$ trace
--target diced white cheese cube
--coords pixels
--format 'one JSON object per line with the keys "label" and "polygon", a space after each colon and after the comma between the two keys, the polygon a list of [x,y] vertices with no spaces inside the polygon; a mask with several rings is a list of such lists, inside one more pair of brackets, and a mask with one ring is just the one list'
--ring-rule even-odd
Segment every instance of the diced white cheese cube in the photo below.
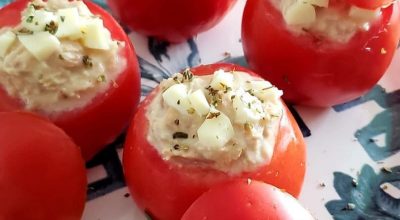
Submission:
{"label": "diced white cheese cube", "polygon": [[283,108],[281,103],[274,103],[270,102],[265,104],[265,110],[269,116],[270,117],[279,117],[281,116],[283,112]]}
{"label": "diced white cheese cube", "polygon": [[283,92],[271,84],[270,82],[262,80],[255,80],[253,81],[247,81],[245,85],[246,91],[248,90],[252,91],[250,93],[254,95],[258,98],[263,101],[268,101],[275,102],[279,100],[279,99],[283,94]]}
{"label": "diced white cheese cube", "polygon": [[235,122],[237,123],[241,123],[254,122],[259,120],[266,116],[261,102],[258,98],[252,95],[251,94],[240,89],[241,90],[238,90],[236,95],[233,100],[233,106],[235,113]]}
{"label": "diced white cheese cube", "polygon": [[349,16],[360,21],[362,21],[367,22],[372,21],[377,18],[380,14],[381,13],[381,9],[380,8],[373,10],[365,9],[354,6],[351,6],[349,13]]}
{"label": "diced white cheese cube", "polygon": [[208,114],[210,110],[210,106],[202,90],[200,89],[192,93],[188,96],[190,102],[192,106],[195,110],[196,112],[199,116],[203,116]]}
{"label": "diced white cheese cube", "polygon": [[56,36],[60,38],[68,38],[72,40],[76,40],[82,38],[83,36],[81,29],[82,23],[77,8],[64,8],[66,9],[61,9],[57,11],[58,21],[58,29],[56,33]]}
{"label": "diced white cheese cube", "polygon": [[83,33],[83,37],[82,42],[85,47],[93,49],[108,50],[110,47],[110,40],[103,25],[103,21],[101,19],[95,18],[97,19],[92,19],[87,21],[85,25],[82,29]]}
{"label": "diced white cheese cube", "polygon": [[225,89],[229,87],[231,88],[233,86],[233,82],[234,78],[232,74],[223,70],[217,70],[219,71],[215,71],[214,74],[213,78],[210,84],[213,89],[221,90]]}
{"label": "diced white cheese cube", "polygon": [[51,12],[46,11],[42,9],[43,10],[36,10],[31,13],[29,13],[22,17],[22,27],[23,27],[34,32],[40,32],[45,30],[46,25],[48,25],[51,21],[56,22],[57,20],[56,16]]}
{"label": "diced white cheese cube", "polygon": [[6,32],[0,35],[0,57],[3,58],[7,52],[10,47],[11,47],[14,42],[16,38],[16,36],[13,32],[9,31]]}
{"label": "diced white cheese cube", "polygon": [[35,33],[28,35],[19,35],[18,38],[19,40],[26,49],[36,58],[41,61],[46,59],[50,56],[57,50],[60,48],[60,42],[57,37],[56,37],[48,32],[35,32]]}
{"label": "diced white cheese cube", "polygon": [[285,22],[289,25],[294,25],[304,27],[310,27],[312,24],[316,19],[316,14],[314,6],[306,2],[300,1],[296,1],[296,2],[289,6],[283,15]]}
{"label": "diced white cheese cube", "polygon": [[329,6],[329,0],[303,0],[303,1],[308,3],[312,5],[326,8]]}
{"label": "diced white cheese cube", "polygon": [[188,110],[190,110],[191,106],[188,97],[188,89],[186,85],[182,84],[175,84],[167,89],[162,95],[163,96],[163,100],[171,107],[177,110],[181,113],[186,115],[189,114]]}
{"label": "diced white cheese cube", "polygon": [[202,145],[215,148],[219,148],[225,145],[234,135],[234,130],[230,120],[225,114],[215,109],[213,109],[210,113],[209,117],[203,123],[199,128],[197,132],[198,137],[199,141]]}
{"label": "diced white cheese cube", "polygon": [[274,102],[278,101],[283,94],[283,92],[277,88],[275,87],[268,87],[268,88],[260,90],[254,91],[254,95],[263,101],[270,101]]}

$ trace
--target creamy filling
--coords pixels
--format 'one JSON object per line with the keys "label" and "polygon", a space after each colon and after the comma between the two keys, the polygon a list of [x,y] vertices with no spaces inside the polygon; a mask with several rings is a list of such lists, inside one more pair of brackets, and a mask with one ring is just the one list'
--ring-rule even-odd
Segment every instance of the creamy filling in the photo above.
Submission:
{"label": "creamy filling", "polygon": [[21,16],[21,24],[16,27],[3,27],[0,31],[0,53],[0,85],[9,95],[23,101],[26,109],[51,113],[71,110],[83,107],[91,102],[98,94],[103,93],[111,86],[118,86],[115,81],[118,75],[126,67],[126,60],[121,53],[124,43],[112,40],[110,33],[102,24],[101,20],[90,12],[86,5],[82,1],[52,0],[44,1],[36,0],[27,5]]}
{"label": "creamy filling", "polygon": [[[381,15],[381,9],[371,10],[363,9],[350,5],[344,1],[322,0],[270,0],[274,7],[281,12],[289,30],[296,35],[312,34],[317,38],[326,39],[333,42],[342,43],[346,43],[359,31],[368,31],[372,24],[380,19]],[[332,5],[331,2],[335,2]]]}
{"label": "creamy filling", "polygon": [[187,71],[162,82],[160,86],[160,91],[155,97],[147,110],[147,116],[149,123],[148,141],[152,144],[163,158],[181,165],[187,162],[233,174],[255,170],[261,166],[269,163],[273,155],[274,147],[282,114],[283,108],[279,98],[283,93],[268,82],[241,72],[226,72],[219,70],[212,75],[204,76],[193,76]]}

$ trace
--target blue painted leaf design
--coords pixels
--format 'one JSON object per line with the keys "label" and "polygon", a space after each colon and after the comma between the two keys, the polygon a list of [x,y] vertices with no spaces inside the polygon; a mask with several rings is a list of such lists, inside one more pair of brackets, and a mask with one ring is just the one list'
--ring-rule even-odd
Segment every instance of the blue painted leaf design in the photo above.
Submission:
{"label": "blue painted leaf design", "polygon": [[[153,56],[146,59],[142,57],[138,57],[140,68],[142,80],[142,86],[141,93],[143,97],[145,96],[154,88],[164,79],[168,78],[174,73],[179,72],[185,68],[197,65],[200,63],[200,60],[198,51],[197,46],[192,38],[185,43],[172,45],[167,42],[154,39],[150,37],[147,42],[148,42],[148,47],[149,53]],[[174,59],[170,59],[170,53],[174,53]],[[153,59],[155,60],[153,62],[149,61]]]}
{"label": "blue painted leaf design", "polygon": [[334,220],[354,220],[358,219],[359,216],[357,212],[351,211],[350,210],[348,211],[343,210],[348,204],[349,203],[342,200],[335,200],[328,202],[326,205],[326,207],[329,211],[332,216],[333,216]]}
{"label": "blue painted leaf design", "polygon": [[[376,199],[378,208],[383,212],[397,219],[400,219],[400,198],[395,198],[390,195],[384,190],[381,187],[377,192]],[[385,172],[381,174],[382,178],[382,180],[379,184],[379,185],[383,184],[387,184],[389,183],[391,184],[399,190],[400,190],[400,166],[392,168],[390,173]]]}
{"label": "blue painted leaf design", "polygon": [[141,73],[141,94],[142,98],[146,96],[164,79],[169,77],[170,73],[166,72],[155,65],[152,64],[140,57],[138,57],[139,64]]}
{"label": "blue painted leaf design", "polygon": [[[374,220],[400,220],[400,199],[394,198],[383,190],[381,188],[381,183],[394,183],[393,185],[398,187],[400,180],[400,167],[391,168],[392,172],[391,173],[383,172],[376,174],[371,166],[365,165],[361,170],[356,184],[354,184],[352,176],[339,172],[334,172],[334,186],[341,199],[342,200],[334,200],[329,202],[325,205],[328,210],[335,220],[351,220],[355,219]],[[349,203],[354,205],[352,210],[346,209]]]}
{"label": "blue painted leaf design", "polygon": [[106,2],[104,1],[106,0],[94,0],[92,1],[99,5],[103,8],[107,10],[109,10],[109,9]]}
{"label": "blue painted leaf design", "polygon": [[235,64],[248,68],[248,63],[245,57],[244,56],[241,56],[237,57],[231,57],[221,60],[220,63],[231,63]]}
{"label": "blue painted leaf design", "polygon": [[351,198],[352,182],[353,178],[343,173],[339,172],[335,172],[334,175],[334,187],[341,198],[347,201],[351,200]]}
{"label": "blue painted leaf design", "polygon": [[[200,60],[199,53],[197,45],[193,39],[189,39],[189,40],[183,43],[179,44],[171,44],[168,42],[158,40],[154,38],[150,37],[148,40],[148,48],[149,52],[153,57],[158,65],[158,67],[164,71],[164,72],[173,73],[179,72],[188,67],[196,66],[200,64]],[[174,55],[172,60],[170,54]]]}
{"label": "blue painted leaf design", "polygon": [[[382,160],[391,156],[395,154],[400,151],[400,104],[398,104],[388,108],[382,112],[376,115],[370,123],[356,132],[355,136],[359,142],[363,147],[371,158],[376,161]],[[385,146],[378,146],[377,142],[373,138],[381,134],[385,135]]]}
{"label": "blue painted leaf design", "polygon": [[[375,161],[383,160],[395,154],[400,151],[400,90],[392,91],[394,92],[387,93],[384,88],[378,85],[373,88],[369,93],[353,101],[339,105],[333,107],[336,112],[341,112],[360,105],[367,102],[375,102],[386,110],[375,116],[369,124],[356,132],[355,136],[371,158]],[[380,135],[385,135],[385,142],[384,146],[379,146],[373,138]]]}
{"label": "blue painted leaf design", "polygon": [[334,110],[338,112],[344,111],[351,108],[356,107],[367,102],[372,101],[376,102],[377,104],[383,108],[386,108],[391,107],[400,103],[400,90],[398,90],[388,93],[386,93],[386,91],[382,86],[378,85],[373,88],[367,94],[356,99],[343,104],[337,105],[333,107]]}

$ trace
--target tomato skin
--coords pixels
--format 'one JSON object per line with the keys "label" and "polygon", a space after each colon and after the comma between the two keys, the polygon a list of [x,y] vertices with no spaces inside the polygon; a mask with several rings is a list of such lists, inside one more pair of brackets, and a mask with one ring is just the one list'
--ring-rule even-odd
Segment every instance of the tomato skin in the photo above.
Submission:
{"label": "tomato skin", "polygon": [[86,172],[83,159],[79,149],[67,135],[59,128],[49,121],[30,113],[12,112],[1,112],[0,117],[0,202],[0,220],[15,220],[19,219],[30,220],[78,220],[82,217],[86,196]]}
{"label": "tomato skin", "polygon": [[146,35],[152,36],[175,43],[184,41],[198,33],[205,31],[216,25],[225,15],[237,0],[193,0],[189,1],[185,0],[135,0],[107,0],[109,6],[121,21],[129,26],[134,30]]}
{"label": "tomato skin", "polygon": [[310,220],[314,219],[307,210],[303,208],[297,200],[290,195],[271,185],[256,181],[241,179],[217,185],[213,187],[208,191],[201,195],[190,207],[185,213],[182,220],[229,220],[233,219],[250,220]]}
{"label": "tomato skin", "polygon": [[[242,25],[242,36],[244,52],[250,67],[284,91],[284,99],[290,102],[306,105],[319,106],[330,106],[352,100],[365,93],[375,85],[382,76],[391,62],[399,40],[400,32],[400,24],[399,9],[397,1],[391,6],[382,10],[382,19],[372,24],[369,31],[359,32],[347,43],[342,45],[328,42],[324,40],[317,41],[309,35],[301,36],[296,36],[289,32],[280,12],[271,5],[270,0],[249,0],[245,7]],[[384,53],[380,52],[384,47]]]}
{"label": "tomato skin", "polygon": [[[196,198],[216,184],[238,178],[250,178],[270,183],[283,188],[294,196],[298,196],[300,192],[304,177],[305,171],[305,144],[300,131],[295,121],[287,109],[283,117],[276,143],[273,157],[270,164],[262,166],[256,171],[235,176],[230,176],[225,173],[208,168],[201,168],[193,164],[186,164],[183,166],[178,166],[162,159],[157,151],[147,140],[147,132],[149,128],[149,122],[145,115],[148,106],[156,94],[159,89],[156,89],[141,103],[129,129],[124,149],[123,159],[123,163],[127,184],[135,201],[138,206],[152,215],[155,219],[172,220],[179,219]],[[232,64],[213,64],[211,65],[201,66],[191,69],[195,75],[203,75],[210,74],[219,69],[223,69],[226,71],[238,70],[247,72],[256,75],[243,68]]]}
{"label": "tomato skin", "polygon": [[[115,81],[117,86],[110,85],[110,88],[104,93],[97,96],[86,106],[82,108],[67,112],[63,112],[56,115],[47,115],[41,112],[41,115],[46,116],[73,138],[76,144],[81,147],[84,158],[88,160],[108,144],[112,142],[126,127],[139,102],[140,96],[140,74],[137,60],[134,49],[131,42],[123,30],[113,18],[106,12],[98,6],[89,1],[84,1],[93,13],[101,16],[104,22],[104,26],[109,29],[113,38],[125,42],[125,49],[121,52],[127,61],[126,69],[119,75]],[[26,6],[28,0],[21,0],[12,3],[4,8],[0,9],[0,17],[5,18],[0,20],[0,27],[17,25],[19,21],[19,14]],[[24,110],[24,106],[18,101],[8,96],[4,90],[0,87],[0,111]]]}
{"label": "tomato skin", "polygon": [[358,7],[368,9],[376,9],[383,6],[387,5],[393,2],[395,0],[347,0],[349,3]]}

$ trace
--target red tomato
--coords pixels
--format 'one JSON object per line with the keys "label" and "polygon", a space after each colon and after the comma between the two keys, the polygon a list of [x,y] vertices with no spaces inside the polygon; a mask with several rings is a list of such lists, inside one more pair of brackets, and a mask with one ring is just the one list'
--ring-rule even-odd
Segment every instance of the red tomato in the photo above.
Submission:
{"label": "red tomato", "polygon": [[84,207],[86,195],[86,175],[84,163],[79,149],[64,132],[49,121],[29,113],[4,112],[0,114],[0,202],[0,220],[15,220],[19,219],[30,220],[77,220],[81,218]]}
{"label": "red tomato", "polygon": [[[298,127],[290,112],[286,108],[281,124],[274,151],[273,157],[270,164],[264,165],[254,172],[246,173],[236,176],[231,176],[223,172],[214,170],[210,168],[202,168],[193,164],[186,164],[182,166],[177,166],[162,159],[156,149],[148,142],[147,137],[149,126],[149,122],[146,113],[147,108],[159,89],[156,89],[142,102],[133,120],[133,123],[128,132],[124,150],[123,162],[127,183],[132,194],[138,206],[157,219],[170,220],[174,220],[179,219],[196,198],[216,184],[229,180],[239,178],[250,178],[272,184],[284,189],[293,195],[298,196],[303,182],[305,171],[305,143]],[[211,65],[201,66],[191,69],[195,75],[205,75],[212,74],[215,70],[224,69],[225,71],[240,70],[255,75],[248,70],[232,64],[213,64]]]}
{"label": "red tomato", "polygon": [[[105,145],[111,143],[123,130],[127,125],[140,99],[140,76],[137,59],[132,45],[129,39],[125,33],[115,20],[105,11],[91,2],[85,2],[91,11],[95,14],[100,15],[104,22],[105,27],[109,29],[113,38],[125,42],[126,46],[123,53],[127,61],[127,67],[120,74],[115,82],[119,86],[110,86],[108,90],[102,94],[98,94],[92,102],[83,108],[51,116],[47,115],[53,122],[71,136],[77,145],[81,147],[83,155],[86,160],[90,159],[96,153],[102,149]],[[20,21],[19,13],[26,7],[28,0],[23,0],[14,2],[0,10],[0,27],[17,25]],[[24,104],[8,96],[4,90],[0,87],[0,111],[24,110]]]}
{"label": "red tomato", "polygon": [[233,219],[248,220],[313,220],[314,219],[306,209],[304,209],[296,199],[290,195],[271,185],[258,181],[254,181],[250,180],[238,180],[221,184],[212,188],[197,199],[184,214],[182,220],[231,220]]}
{"label": "red tomato", "polygon": [[173,42],[181,42],[199,33],[207,30],[216,25],[224,16],[234,4],[238,0],[193,0],[189,1],[185,0],[135,0],[108,0],[108,4],[113,11],[121,20],[124,23],[134,30],[147,35],[152,36]]}
{"label": "red tomato", "polygon": [[325,39],[319,39],[311,34],[298,36],[291,33],[287,28],[281,12],[275,9],[269,0],[248,0],[244,12],[242,27],[243,48],[249,64],[252,68],[284,91],[284,99],[296,103],[317,106],[330,106],[354,99],[365,93],[378,82],[391,62],[399,40],[400,28],[399,8],[396,1],[392,6],[382,9],[382,18],[371,24],[369,31],[360,31],[346,44],[332,43]]}
{"label": "red tomato", "polygon": [[383,6],[390,4],[396,0],[347,0],[350,4],[355,5],[361,8],[370,9],[376,9]]}

